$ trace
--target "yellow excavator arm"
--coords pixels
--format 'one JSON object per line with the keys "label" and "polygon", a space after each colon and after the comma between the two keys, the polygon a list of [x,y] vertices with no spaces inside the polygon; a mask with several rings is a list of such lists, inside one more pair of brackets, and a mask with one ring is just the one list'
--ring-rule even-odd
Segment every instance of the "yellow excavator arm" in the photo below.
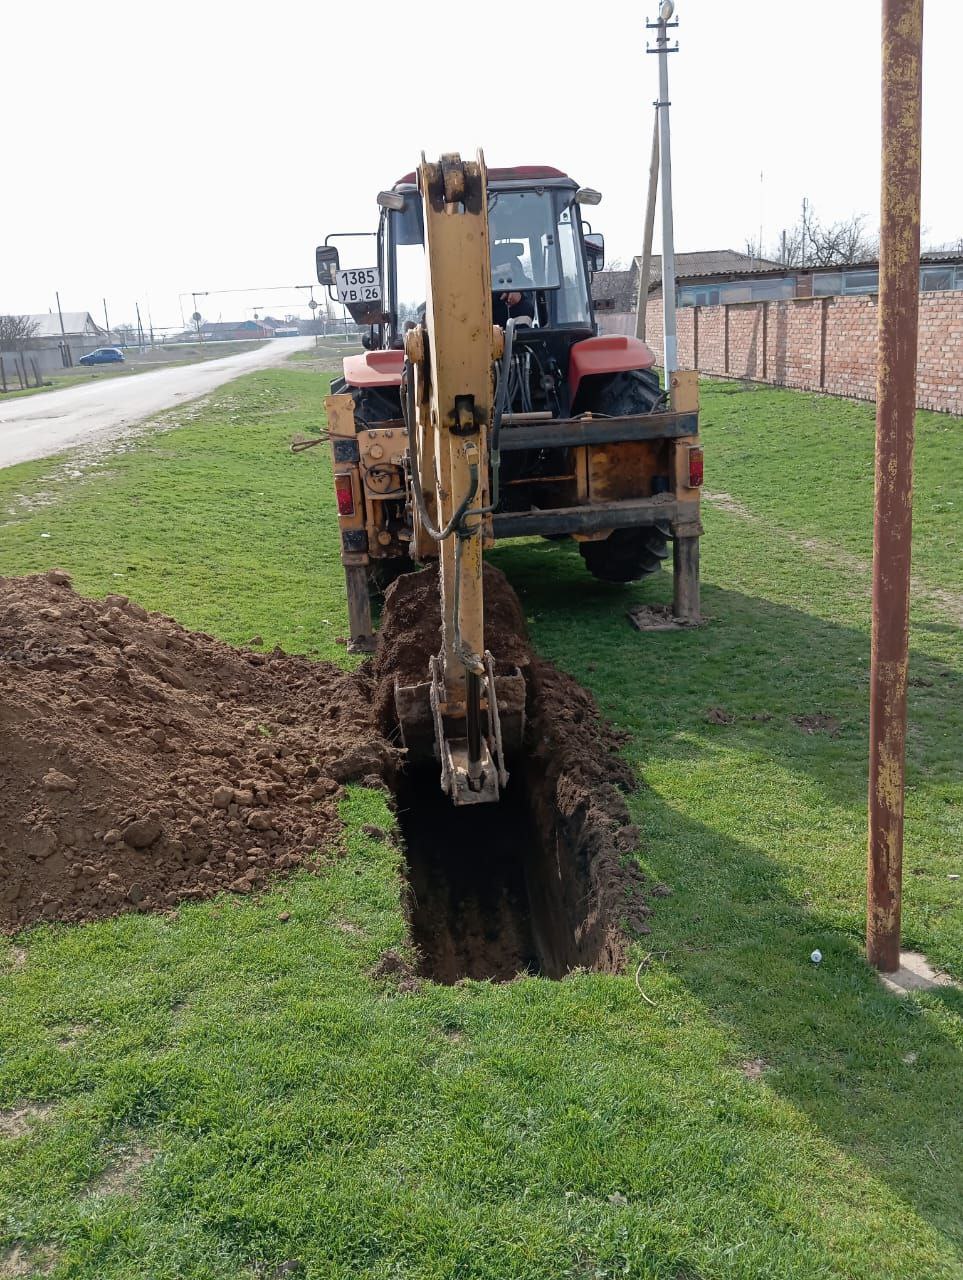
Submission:
{"label": "yellow excavator arm", "polygon": [[413,515],[413,554],[418,560],[438,555],[442,629],[440,654],[430,657],[427,682],[395,690],[401,731],[424,720],[424,700],[428,699],[443,788],[457,805],[497,800],[508,778],[498,696],[512,702],[511,737],[520,738],[518,707],[525,705],[522,675],[495,676],[494,660],[484,645],[483,546],[490,537],[490,446],[494,406],[493,362],[503,354],[503,331],[493,327],[485,161],[480,152],[474,162],[463,162],[458,154],[443,155],[437,164],[422,159],[417,178],[423,205],[427,273],[425,321],[406,334],[406,367],[402,389],[408,433]]}

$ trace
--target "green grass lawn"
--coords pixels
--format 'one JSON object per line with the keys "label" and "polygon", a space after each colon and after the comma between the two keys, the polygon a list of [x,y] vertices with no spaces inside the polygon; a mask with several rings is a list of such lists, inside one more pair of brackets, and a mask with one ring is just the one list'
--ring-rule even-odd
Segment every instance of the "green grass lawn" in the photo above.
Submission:
{"label": "green grass lawn", "polygon": [[[626,749],[642,784],[631,801],[644,869],[674,892],[656,901],[639,982],[629,973],[399,990],[370,972],[383,950],[404,945],[397,845],[363,836],[364,824],[391,825],[382,795],[355,788],[345,804],[346,842],[319,876],[302,875],[256,901],[225,898],[165,917],[133,916],[83,928],[45,927],[10,941],[0,982],[0,1253],[10,1269],[90,1280],[279,1276],[491,1280],[708,1280],[963,1277],[963,993],[951,988],[898,1000],[883,992],[861,957],[864,886],[872,408],[790,392],[704,388],[708,489],[729,498],[705,507],[704,629],[639,635],[624,620],[631,603],[670,598],[671,578],[623,590],[594,583],[568,544],[518,543],[493,553],[521,595],[537,647],[592,689],[606,714],[632,735]],[[64,566],[87,595],[121,591],[196,628],[344,662],[345,613],[325,448],[290,455],[289,439],[320,426],[323,375],[293,363],[225,386],[189,425],[147,436],[78,477],[47,461],[0,472],[0,573]],[[953,614],[961,587],[963,423],[927,413],[919,417],[904,939],[963,979],[963,812],[963,639]],[[804,733],[797,717],[827,716],[831,732]]]}

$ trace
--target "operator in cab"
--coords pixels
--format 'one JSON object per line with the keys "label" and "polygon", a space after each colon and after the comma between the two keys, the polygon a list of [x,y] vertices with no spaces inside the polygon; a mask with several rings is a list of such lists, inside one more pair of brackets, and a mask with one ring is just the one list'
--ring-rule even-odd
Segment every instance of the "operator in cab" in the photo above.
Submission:
{"label": "operator in cab", "polygon": [[[536,312],[536,298],[532,281],[527,274],[521,259],[525,246],[517,241],[503,241],[492,244],[493,323],[504,328],[510,317],[532,325]],[[499,289],[500,285],[509,287]]]}

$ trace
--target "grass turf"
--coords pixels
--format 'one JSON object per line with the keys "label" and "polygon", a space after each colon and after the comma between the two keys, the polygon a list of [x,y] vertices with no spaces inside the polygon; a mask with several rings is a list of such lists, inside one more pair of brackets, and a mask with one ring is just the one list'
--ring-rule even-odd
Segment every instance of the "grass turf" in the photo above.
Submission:
{"label": "grass turf", "polygon": [[[365,823],[391,826],[381,795],[353,789],[345,805],[345,849],[319,877],[301,876],[259,900],[184,907],[173,917],[134,916],[83,928],[41,928],[11,943],[0,993],[0,1131],[16,1129],[15,1106],[53,1104],[0,1143],[0,1240],[59,1277],[228,1277],[293,1274],[315,1277],[607,1278],[950,1277],[963,1275],[963,994],[951,989],[898,1001],[883,993],[859,956],[863,893],[871,409],[805,395],[708,385],[703,398],[710,489],[730,496],[705,510],[704,605],[711,622],[696,632],[637,634],[625,624],[627,605],[669,596],[669,580],[618,590],[592,582],[572,547],[538,542],[503,546],[493,554],[521,593],[537,646],[591,687],[608,715],[633,735],[626,749],[644,784],[634,800],[644,867],[675,891],[657,902],[640,996],[631,974],[432,987],[407,996],[369,973],[384,948],[403,946],[396,845],[362,835]],[[148,437],[79,477],[45,463],[0,471],[0,570],[20,573],[63,564],[86,594],[122,590],[194,627],[346,661],[335,637],[347,630],[324,448],[291,456],[287,440],[320,424],[321,375],[293,367],[253,374],[216,394],[190,425]],[[945,610],[954,608],[962,516],[950,482],[963,460],[958,421],[919,415],[916,557],[907,841],[905,938],[961,977],[960,871],[963,644]],[[819,714],[832,732],[805,733],[795,718]]]}

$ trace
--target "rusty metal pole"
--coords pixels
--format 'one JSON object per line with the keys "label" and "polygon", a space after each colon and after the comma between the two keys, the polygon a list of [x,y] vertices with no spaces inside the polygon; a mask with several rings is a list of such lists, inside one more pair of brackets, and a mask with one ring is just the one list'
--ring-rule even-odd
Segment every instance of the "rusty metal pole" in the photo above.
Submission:
{"label": "rusty metal pole", "polygon": [[912,508],[912,485],[919,286],[922,0],[882,0],[882,139],[874,544],[872,614],[867,911],[867,958],[879,971],[894,972],[899,968],[905,766],[906,707]]}

